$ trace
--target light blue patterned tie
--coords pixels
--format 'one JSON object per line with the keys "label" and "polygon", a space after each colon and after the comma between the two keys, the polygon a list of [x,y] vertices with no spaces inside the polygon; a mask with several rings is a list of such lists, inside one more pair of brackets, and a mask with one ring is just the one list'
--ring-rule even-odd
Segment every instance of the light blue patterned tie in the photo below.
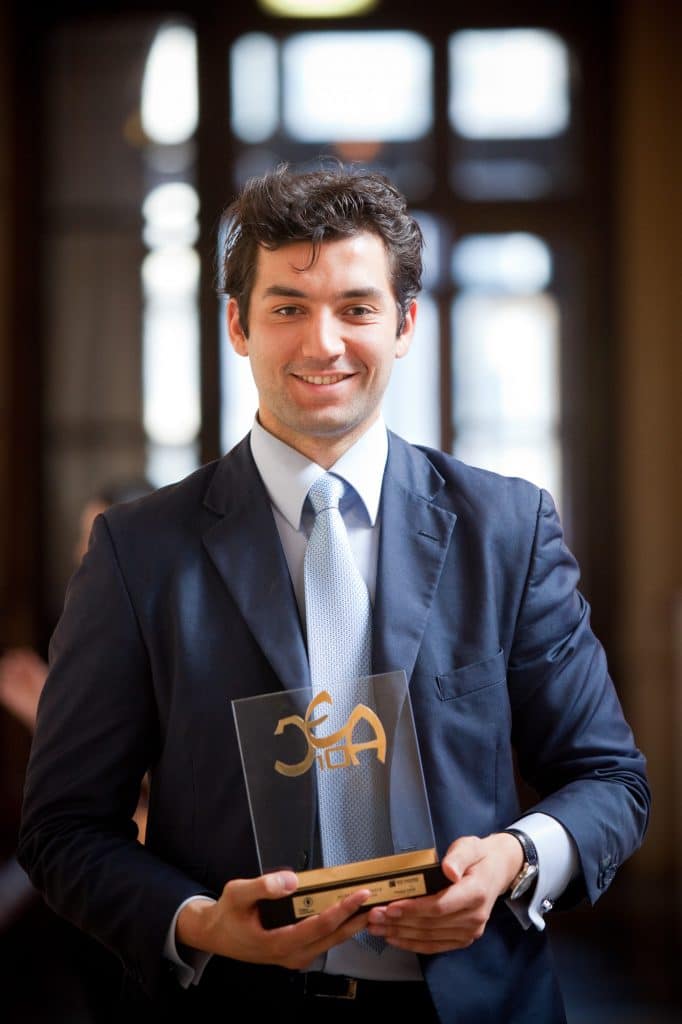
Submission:
{"label": "light blue patterned tie", "polygon": [[[366,585],[353,557],[339,505],[346,486],[342,479],[326,473],[311,488],[308,496],[316,516],[305,554],[304,577],[309,661],[313,694],[326,690],[333,702],[319,705],[315,718],[325,713],[329,716],[319,731],[326,736],[343,727],[357,703],[369,703],[372,636],[372,609]],[[370,749],[358,753],[360,764],[339,770],[318,767],[318,796],[323,859],[325,866],[350,863],[392,853],[386,805],[378,775],[376,751]],[[363,931],[354,936],[363,945],[380,953],[385,942]]]}

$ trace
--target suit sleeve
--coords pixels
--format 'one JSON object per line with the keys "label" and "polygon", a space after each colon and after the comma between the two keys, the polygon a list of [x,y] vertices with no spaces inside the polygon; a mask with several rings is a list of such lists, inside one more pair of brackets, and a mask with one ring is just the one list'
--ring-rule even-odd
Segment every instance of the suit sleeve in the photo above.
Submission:
{"label": "suit sleeve", "polygon": [[603,648],[590,627],[590,608],[578,589],[579,573],[576,561],[564,543],[560,522],[550,495],[541,492],[531,559],[509,659],[508,676],[513,718],[513,737],[522,776],[541,797],[532,810],[549,814],[562,824],[576,842],[582,878],[567,889],[566,902],[572,902],[586,894],[592,903],[607,889],[620,865],[641,845],[648,823],[650,800],[645,759],[635,742],[610,675]]}
{"label": "suit sleeve", "polygon": [[63,612],[50,644],[50,669],[39,706],[37,725],[27,771],[18,854],[19,860],[50,907],[118,954],[130,976],[151,991],[162,981],[164,968],[163,949],[168,928],[181,901],[204,888],[153,854],[137,841],[137,828],[132,820],[143,776],[158,744],[158,727],[147,650],[118,562],[106,521],[101,515],[95,523],[90,548],[68,587]]}

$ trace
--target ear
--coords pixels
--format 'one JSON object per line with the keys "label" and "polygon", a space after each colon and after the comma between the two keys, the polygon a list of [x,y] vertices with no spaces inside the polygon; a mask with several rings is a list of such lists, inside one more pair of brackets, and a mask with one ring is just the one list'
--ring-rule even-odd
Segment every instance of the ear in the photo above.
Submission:
{"label": "ear", "polygon": [[226,318],[227,328],[230,341],[235,352],[239,355],[244,356],[248,356],[248,340],[242,328],[239,312],[237,300],[231,297],[227,302]]}
{"label": "ear", "polygon": [[417,311],[417,301],[413,300],[410,305],[406,314],[402,332],[397,338],[395,355],[397,359],[405,356],[409,350],[413,337],[415,328]]}

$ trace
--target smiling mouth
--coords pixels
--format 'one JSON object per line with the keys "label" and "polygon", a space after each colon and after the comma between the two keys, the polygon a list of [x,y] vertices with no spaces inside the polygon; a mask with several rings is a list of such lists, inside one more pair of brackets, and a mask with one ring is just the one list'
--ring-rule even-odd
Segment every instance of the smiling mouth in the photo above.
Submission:
{"label": "smiling mouth", "polygon": [[321,375],[310,375],[298,374],[296,375],[298,379],[310,384],[317,385],[330,385],[338,383],[346,379],[352,375],[350,374],[340,374]]}

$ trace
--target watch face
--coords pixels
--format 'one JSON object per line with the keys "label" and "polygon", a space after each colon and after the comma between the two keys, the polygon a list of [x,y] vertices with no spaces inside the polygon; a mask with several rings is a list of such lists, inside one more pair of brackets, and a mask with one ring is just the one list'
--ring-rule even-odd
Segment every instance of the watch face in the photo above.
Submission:
{"label": "watch face", "polygon": [[514,885],[510,895],[510,899],[515,899],[525,893],[533,882],[538,870],[537,866],[526,863],[521,874]]}

